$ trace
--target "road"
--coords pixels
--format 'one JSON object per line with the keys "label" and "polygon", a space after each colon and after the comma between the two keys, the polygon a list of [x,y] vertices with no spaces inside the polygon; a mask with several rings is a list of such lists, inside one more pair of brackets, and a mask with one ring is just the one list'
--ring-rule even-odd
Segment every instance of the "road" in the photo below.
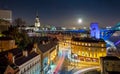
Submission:
{"label": "road", "polygon": [[59,73],[59,69],[60,70],[65,58],[65,52],[63,50],[62,56],[59,60],[55,69],[54,74],[58,74]]}
{"label": "road", "polygon": [[[61,49],[62,50],[61,53],[62,51],[60,58],[57,63],[54,69],[54,71],[53,69],[51,73],[48,74],[62,74],[66,72],[66,74],[74,74],[72,73],[77,74],[83,74],[81,73],[91,70],[99,68],[98,67],[97,65],[97,67],[94,65],[90,63],[90,64],[83,62],[73,59],[70,57],[72,55],[69,53],[72,53],[68,51],[71,49],[65,48]],[[65,59],[66,57],[68,59],[66,64],[69,64],[67,67],[68,70],[62,69],[60,69],[64,67],[63,63],[66,62]]]}
{"label": "road", "polygon": [[86,72],[93,70],[99,69],[101,67],[98,66],[94,66],[96,67],[91,67],[83,69],[80,70],[74,73],[75,74],[84,74]]}

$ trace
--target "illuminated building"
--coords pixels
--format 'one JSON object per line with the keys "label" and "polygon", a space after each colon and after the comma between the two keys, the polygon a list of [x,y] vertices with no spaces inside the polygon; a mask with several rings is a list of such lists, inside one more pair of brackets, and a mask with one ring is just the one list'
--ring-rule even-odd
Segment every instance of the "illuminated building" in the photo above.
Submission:
{"label": "illuminated building", "polygon": [[0,37],[0,52],[9,50],[17,47],[17,45],[15,45],[15,40],[9,37]]}
{"label": "illuminated building", "polygon": [[[6,74],[10,73],[15,74],[41,74],[39,73],[43,74],[46,74],[48,69],[50,69],[52,65],[54,65],[56,63],[58,52],[57,54],[58,50],[58,45],[57,40],[56,38],[44,37],[33,37],[33,42],[35,43],[28,44],[28,46],[23,50],[24,49],[20,49],[16,48],[1,52],[0,55],[0,60],[3,60],[1,61],[0,62],[0,70],[3,70],[1,71],[0,72],[0,74]],[[15,66],[15,70],[14,68]]]}
{"label": "illuminated building", "polygon": [[107,56],[105,57],[101,57],[100,59],[101,73],[102,74],[120,74],[120,58],[119,58],[115,56]]}
{"label": "illuminated building", "polygon": [[69,36],[65,35],[67,36],[64,36],[64,40],[62,42],[63,47],[70,47],[71,42],[71,38],[73,37]]}
{"label": "illuminated building", "polygon": [[35,27],[40,27],[40,23],[39,18],[37,15],[35,22]]}
{"label": "illuminated building", "polygon": [[91,37],[93,37],[97,39],[101,38],[100,37],[100,30],[98,26],[98,23],[91,23],[90,28],[91,32],[90,30],[91,34]]}
{"label": "illuminated building", "polygon": [[72,58],[73,56],[76,60],[77,59],[81,61],[90,62],[98,62],[99,64],[99,58],[102,56],[106,56],[106,42],[105,44],[104,40],[99,39],[85,38],[78,38],[74,37],[76,38],[73,37],[71,41],[71,48]]}
{"label": "illuminated building", "polygon": [[6,51],[0,53],[0,74],[40,74],[40,54],[37,53],[36,50],[31,48],[31,49],[22,50],[17,48],[16,48],[14,49],[13,49]]}
{"label": "illuminated building", "polygon": [[11,21],[12,23],[12,11],[10,10],[0,10],[0,32],[7,30],[8,30],[8,26],[9,28]]}
{"label": "illuminated building", "polygon": [[56,62],[58,54],[58,45],[57,41],[59,41],[55,38],[53,38],[45,36],[43,37],[32,37],[32,39],[33,39],[35,43],[34,44],[34,49],[38,50],[36,51],[42,56],[40,57],[41,59],[40,63],[41,67],[41,72],[40,70],[41,74],[46,74],[48,69],[52,66],[50,65],[52,65]]}
{"label": "illuminated building", "polygon": [[39,19],[38,14],[35,19],[35,31],[39,30],[40,24],[40,23]]}
{"label": "illuminated building", "polygon": [[7,21],[12,22],[12,11],[10,10],[0,10],[0,19],[6,20]]}

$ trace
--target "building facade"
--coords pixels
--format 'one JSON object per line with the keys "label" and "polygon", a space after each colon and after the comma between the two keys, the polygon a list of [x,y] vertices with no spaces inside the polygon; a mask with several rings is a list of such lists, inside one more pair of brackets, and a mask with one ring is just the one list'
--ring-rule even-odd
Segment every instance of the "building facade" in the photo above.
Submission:
{"label": "building facade", "polygon": [[37,31],[40,29],[40,21],[38,15],[37,15],[35,19],[35,25],[33,26],[35,26],[34,30]]}
{"label": "building facade", "polygon": [[114,56],[104,56],[106,57],[101,57],[100,60],[100,62],[101,74],[120,74],[120,59],[118,57]]}
{"label": "building facade", "polygon": [[9,50],[15,48],[17,48],[17,45],[15,45],[15,40],[9,37],[0,37],[0,52]]}
{"label": "building facade", "polygon": [[41,59],[40,63],[41,69],[40,70],[41,74],[47,74],[48,70],[50,70],[52,65],[54,65],[55,64],[57,59],[59,46],[56,38],[53,38],[45,36],[46,37],[36,37],[32,38],[36,41],[33,42],[35,42],[34,47],[37,51],[40,55],[41,54],[40,60]]}
{"label": "building facade", "polygon": [[14,49],[13,49],[6,51],[0,53],[0,61],[1,59],[0,64],[0,74],[40,74],[40,59],[41,61],[40,57],[40,53],[39,55],[33,47],[33,49],[31,48],[32,49],[23,50],[16,48]]}
{"label": "building facade", "polygon": [[0,10],[0,19],[3,19],[7,21],[12,22],[12,11],[10,10]]}
{"label": "building facade", "polygon": [[10,10],[0,10],[0,32],[7,30],[8,30],[8,26],[9,28],[11,21],[12,23],[12,11]]}
{"label": "building facade", "polygon": [[72,38],[71,43],[71,49],[72,57],[75,59],[77,59],[81,61],[90,62],[98,62],[99,64],[99,58],[103,56],[106,56],[106,43],[102,40],[95,39],[89,38]]}

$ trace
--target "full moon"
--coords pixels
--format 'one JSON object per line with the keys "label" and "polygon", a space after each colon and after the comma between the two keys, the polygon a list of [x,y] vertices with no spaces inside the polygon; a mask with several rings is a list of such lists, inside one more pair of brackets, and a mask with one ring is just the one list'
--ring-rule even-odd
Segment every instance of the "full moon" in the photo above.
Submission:
{"label": "full moon", "polygon": [[78,19],[78,23],[82,23],[82,19]]}

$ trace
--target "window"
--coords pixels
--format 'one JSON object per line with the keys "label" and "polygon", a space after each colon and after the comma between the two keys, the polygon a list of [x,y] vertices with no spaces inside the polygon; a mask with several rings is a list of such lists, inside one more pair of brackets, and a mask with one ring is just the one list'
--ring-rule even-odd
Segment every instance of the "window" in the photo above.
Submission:
{"label": "window", "polygon": [[90,51],[90,47],[88,50]]}
{"label": "window", "polygon": [[101,47],[104,47],[104,44],[101,44]]}
{"label": "window", "polygon": [[84,44],[87,46],[87,43]]}
{"label": "window", "polygon": [[104,49],[101,49],[101,51],[104,51]]}
{"label": "window", "polygon": [[91,46],[90,42],[88,45],[89,46]]}
{"label": "window", "polygon": [[84,43],[81,44],[84,45]]}

